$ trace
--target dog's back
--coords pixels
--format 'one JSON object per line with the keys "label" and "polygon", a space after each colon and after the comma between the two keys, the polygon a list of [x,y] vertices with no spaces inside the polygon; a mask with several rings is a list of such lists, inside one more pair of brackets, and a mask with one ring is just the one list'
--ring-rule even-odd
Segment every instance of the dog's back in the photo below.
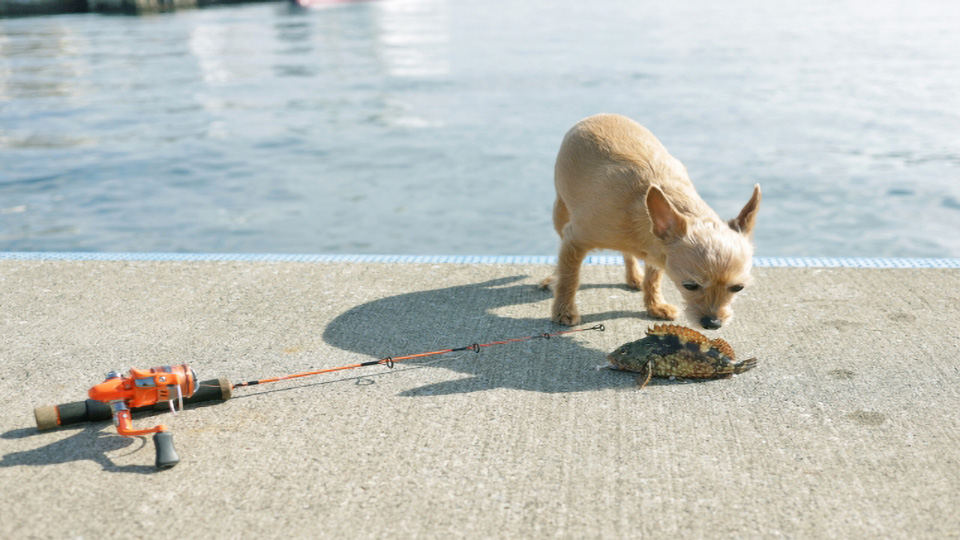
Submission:
{"label": "dog's back", "polygon": [[619,115],[601,114],[582,120],[566,133],[555,164],[555,181],[558,203],[565,205],[580,241],[591,244],[590,248],[603,248],[636,253],[658,252],[644,201],[650,184],[658,186],[681,214],[707,216],[722,221],[699,197],[682,164],[674,158],[651,132],[635,121]]}
{"label": "dog's back", "polygon": [[[595,249],[611,249],[623,252],[628,286],[643,290],[648,315],[655,318],[674,319],[678,310],[665,302],[659,288],[664,272],[682,290],[689,317],[709,329],[718,328],[733,315],[728,305],[749,280],[753,248],[750,238],[761,196],[759,185],[755,186],[753,195],[736,219],[724,221],[698,196],[683,165],[668,152],[652,133],[633,120],[617,115],[603,114],[582,120],[566,134],[557,157],[555,172],[556,198],[553,217],[554,225],[561,239],[556,273],[542,281],[541,286],[554,289],[552,319],[559,324],[578,324],[580,320],[574,297],[579,284],[579,268],[588,252]],[[646,264],[642,270],[637,259],[642,259]]]}

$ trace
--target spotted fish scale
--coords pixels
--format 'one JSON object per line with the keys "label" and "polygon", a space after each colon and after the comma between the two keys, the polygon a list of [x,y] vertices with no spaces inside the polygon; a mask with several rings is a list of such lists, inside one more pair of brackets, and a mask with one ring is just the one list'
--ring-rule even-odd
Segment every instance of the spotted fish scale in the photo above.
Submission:
{"label": "spotted fish scale", "polygon": [[637,380],[640,388],[645,387],[652,377],[672,377],[702,379],[724,378],[753,369],[758,359],[754,358],[738,362],[731,346],[724,340],[719,338],[711,340],[702,334],[689,328],[677,325],[659,324],[647,330],[647,336],[639,340],[624,344],[606,357],[613,368],[640,373]]}

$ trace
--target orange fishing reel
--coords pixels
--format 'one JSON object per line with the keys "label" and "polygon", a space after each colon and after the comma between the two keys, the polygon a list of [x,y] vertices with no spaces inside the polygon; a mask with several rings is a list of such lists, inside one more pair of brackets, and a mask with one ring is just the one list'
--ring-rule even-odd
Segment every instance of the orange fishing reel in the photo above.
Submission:
{"label": "orange fishing reel", "polygon": [[115,371],[109,373],[105,381],[89,389],[89,397],[93,400],[109,404],[111,408],[118,434],[125,436],[138,436],[153,433],[156,452],[156,467],[164,469],[173,467],[180,461],[173,446],[172,435],[163,423],[148,429],[133,429],[130,409],[151,406],[164,401],[168,402],[171,412],[176,413],[174,402],[178,401],[181,411],[183,407],[183,399],[192,397],[197,389],[197,378],[194,370],[185,364],[160,367],[146,369],[131,369],[127,377]]}

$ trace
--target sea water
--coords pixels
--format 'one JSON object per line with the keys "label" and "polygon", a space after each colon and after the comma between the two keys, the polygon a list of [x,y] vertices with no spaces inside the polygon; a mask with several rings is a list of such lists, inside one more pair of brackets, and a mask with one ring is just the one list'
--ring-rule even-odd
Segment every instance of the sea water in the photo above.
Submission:
{"label": "sea water", "polygon": [[383,0],[337,3],[306,11],[281,3],[246,4],[139,17],[84,14],[0,20],[0,251],[106,251],[536,255],[556,253],[557,239],[551,223],[553,162],[564,132],[578,120],[601,111],[624,114],[646,125],[687,168],[702,197],[724,217],[734,217],[759,182],[764,194],[754,241],[762,256],[959,257],[960,249],[960,3],[951,0],[770,2],[765,0],[697,1],[547,0],[461,2],[454,0]]}

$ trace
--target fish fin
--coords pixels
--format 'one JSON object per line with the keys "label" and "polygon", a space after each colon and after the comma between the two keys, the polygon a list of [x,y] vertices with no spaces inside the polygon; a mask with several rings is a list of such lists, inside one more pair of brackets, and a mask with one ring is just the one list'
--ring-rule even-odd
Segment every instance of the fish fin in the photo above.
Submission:
{"label": "fish fin", "polygon": [[736,357],[732,347],[727,341],[721,338],[715,338],[709,342],[711,347],[717,350],[722,354],[727,357],[732,361],[736,359]]}
{"label": "fish fin", "polygon": [[649,383],[652,377],[653,373],[653,367],[649,361],[644,366],[641,371],[638,372],[639,374],[636,379],[637,388],[641,390]]}
{"label": "fish fin", "polygon": [[693,343],[703,346],[712,346],[712,342],[704,335],[690,328],[674,324],[658,324],[650,328],[646,331],[647,335],[660,336],[671,335],[676,337],[684,343]]}

